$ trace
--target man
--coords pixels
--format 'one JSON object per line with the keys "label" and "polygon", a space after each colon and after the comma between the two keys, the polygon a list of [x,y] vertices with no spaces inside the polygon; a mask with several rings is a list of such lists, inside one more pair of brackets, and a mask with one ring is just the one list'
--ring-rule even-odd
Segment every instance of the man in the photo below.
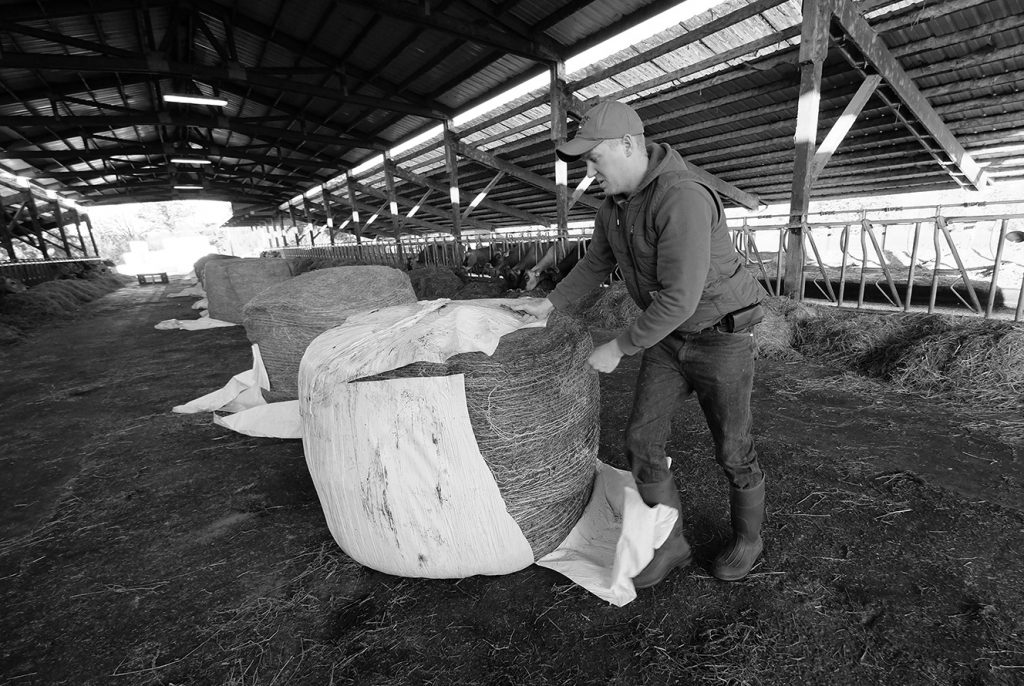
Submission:
{"label": "man", "polygon": [[674,569],[692,562],[691,550],[683,533],[680,497],[665,453],[672,417],[684,398],[695,392],[715,443],[716,458],[729,482],[733,539],[714,561],[713,574],[722,581],[744,579],[763,550],[760,530],[765,514],[764,478],[751,437],[750,397],[753,375],[753,326],[764,315],[759,304],[766,292],[743,267],[728,235],[722,202],[716,192],[697,181],[679,154],[664,144],[645,144],[643,123],[632,107],[608,100],[593,107],[583,119],[575,137],[557,148],[558,157],[568,162],[582,159],[606,196],[596,216],[593,238],[587,254],[545,299],[518,300],[509,307],[542,318],[555,308],[564,308],[600,284],[618,266],[630,295],[643,311],[621,336],[596,348],[587,362],[599,372],[612,373],[623,356],[643,351],[632,411],[626,430],[625,450],[640,495],[650,507],[659,503],[678,510],[676,524],[667,540],[655,551],[653,561],[633,580],[637,589],[655,585]]}

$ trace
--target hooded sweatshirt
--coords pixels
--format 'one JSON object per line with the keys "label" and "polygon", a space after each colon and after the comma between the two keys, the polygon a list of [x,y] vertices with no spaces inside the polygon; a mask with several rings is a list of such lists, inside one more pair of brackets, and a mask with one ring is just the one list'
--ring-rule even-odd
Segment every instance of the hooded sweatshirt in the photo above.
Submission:
{"label": "hooded sweatshirt", "polygon": [[724,208],[717,192],[701,183],[687,167],[681,156],[666,144],[648,144],[648,169],[637,189],[631,195],[606,197],[597,214],[592,242],[585,256],[548,296],[557,309],[564,309],[603,282],[618,265],[629,294],[643,311],[617,340],[620,348],[627,355],[652,346],[674,331],[693,334],[718,323],[728,314],[760,302],[767,293],[744,268],[727,229]]}

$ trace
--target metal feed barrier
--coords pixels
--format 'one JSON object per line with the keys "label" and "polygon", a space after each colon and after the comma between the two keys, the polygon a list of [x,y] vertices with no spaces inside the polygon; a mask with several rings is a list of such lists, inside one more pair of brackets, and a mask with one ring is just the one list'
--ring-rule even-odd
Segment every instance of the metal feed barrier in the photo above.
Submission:
{"label": "metal feed barrier", "polygon": [[[801,284],[794,297],[836,306],[897,311],[953,311],[960,314],[1020,321],[1024,318],[1024,212],[1011,211],[1011,203],[980,203],[975,206],[940,208],[903,208],[818,214],[802,228]],[[279,248],[283,256],[315,255],[404,268],[420,265],[463,269],[463,257],[468,250],[487,248],[490,256],[524,244],[536,246],[560,238],[556,230],[476,233],[457,241],[450,235],[404,236],[399,243],[390,238],[326,246]],[[747,266],[773,296],[783,292],[789,218],[783,214],[729,219],[734,245]],[[578,241],[590,237],[590,230],[574,230],[568,240]]]}

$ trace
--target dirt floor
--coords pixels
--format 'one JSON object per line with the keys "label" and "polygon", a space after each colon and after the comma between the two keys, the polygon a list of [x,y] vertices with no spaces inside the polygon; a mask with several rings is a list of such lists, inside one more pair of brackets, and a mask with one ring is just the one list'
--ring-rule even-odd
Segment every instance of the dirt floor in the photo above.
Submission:
{"label": "dirt floor", "polygon": [[[871,385],[843,386],[843,372],[794,361],[760,360],[754,400],[756,438],[770,485],[765,557],[746,581],[727,585],[709,576],[709,563],[727,535],[726,485],[711,457],[709,437],[695,402],[686,403],[669,447],[683,496],[685,524],[699,560],[621,609],[609,605],[554,572],[534,566],[513,575],[446,580],[401,579],[366,569],[347,558],[330,537],[298,442],[246,437],[214,425],[209,415],[175,415],[170,408],[216,389],[252,363],[242,327],[190,332],[153,329],[160,320],[195,318],[190,299],[166,298],[188,284],[180,278],[168,285],[130,285],[83,307],[75,319],[43,326],[19,344],[0,348],[0,463],[7,487],[0,508],[0,678],[4,684],[852,684],[1024,684],[1024,468],[1021,445],[1007,444],[964,412]],[[637,359],[627,359],[615,373],[602,377],[602,459],[622,468],[621,435],[630,406]]]}

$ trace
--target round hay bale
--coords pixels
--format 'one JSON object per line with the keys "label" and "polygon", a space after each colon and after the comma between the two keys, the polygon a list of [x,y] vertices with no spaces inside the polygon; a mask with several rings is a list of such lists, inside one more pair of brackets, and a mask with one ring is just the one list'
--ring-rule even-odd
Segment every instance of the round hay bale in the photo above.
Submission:
{"label": "round hay bale", "polygon": [[258,345],[272,387],[263,394],[271,402],[298,398],[297,380],[300,361],[309,343],[321,333],[342,323],[353,312],[413,302],[417,299],[408,278],[403,271],[383,266],[349,266],[318,269],[271,286],[251,299],[243,308],[243,323],[250,341]]}
{"label": "round hay bale", "polygon": [[204,269],[205,287],[209,304],[208,312],[211,318],[238,324],[243,322],[242,308],[251,299],[271,286],[287,281],[294,277],[293,262],[285,259],[269,258],[241,258],[229,260],[214,260],[207,263]]}
{"label": "round hay bale", "polygon": [[[591,496],[597,461],[600,407],[597,374],[585,364],[593,349],[590,335],[577,319],[554,312],[545,328],[524,328],[503,336],[491,357],[479,352],[456,354],[442,363],[416,363],[354,382],[351,386],[383,381],[405,390],[412,378],[463,379],[467,418],[480,453],[501,496],[498,506],[510,516],[528,544],[534,561],[555,549],[575,526]],[[403,576],[446,577],[514,572],[530,564],[508,558],[513,554],[504,548],[468,560],[469,551],[479,551],[478,541],[462,539],[449,533],[462,522],[455,513],[460,502],[479,497],[480,488],[468,483],[450,484],[431,498],[438,462],[437,448],[450,438],[442,431],[424,441],[411,440],[401,431],[397,416],[387,413],[368,429],[355,420],[331,415],[344,404],[348,384],[330,385],[331,353],[317,341],[308,349],[299,382],[308,462],[335,539],[353,559],[385,572]],[[358,456],[360,468],[342,480],[344,467],[329,464],[346,428],[328,429],[323,425],[332,421],[375,432],[403,458],[399,464],[376,455]],[[410,515],[399,475],[414,474],[417,487],[431,507],[415,514],[422,536],[399,550],[396,536],[391,544],[375,533],[394,519],[405,522]],[[312,446],[308,436],[318,437]]]}
{"label": "round hay bale", "polygon": [[441,298],[453,298],[464,285],[462,279],[449,268],[437,266],[426,266],[417,268],[407,272],[418,300],[429,300]]}
{"label": "round hay bale", "polygon": [[194,272],[198,280],[201,285],[205,283],[204,278],[204,272],[206,265],[210,262],[215,260],[236,259],[241,259],[238,256],[214,253],[210,253],[198,259],[194,264]]}
{"label": "round hay bale", "polygon": [[309,255],[292,258],[295,262],[294,270],[297,275],[321,269],[346,266],[357,266],[363,264],[357,260],[347,257],[330,257],[315,255]]}

